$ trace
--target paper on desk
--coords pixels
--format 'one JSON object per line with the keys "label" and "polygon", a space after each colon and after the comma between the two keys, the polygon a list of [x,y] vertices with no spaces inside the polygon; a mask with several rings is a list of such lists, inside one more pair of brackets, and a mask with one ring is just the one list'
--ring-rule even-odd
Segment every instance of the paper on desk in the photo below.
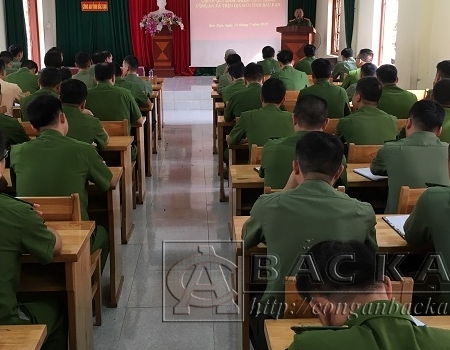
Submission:
{"label": "paper on desk", "polygon": [[377,181],[386,179],[389,177],[385,176],[381,176],[372,174],[372,173],[370,170],[370,168],[356,168],[358,169],[354,169],[354,172],[373,181]]}
{"label": "paper on desk", "polygon": [[260,167],[254,167],[254,170],[259,173],[260,169]]}
{"label": "paper on desk", "polygon": [[404,238],[405,237],[405,233],[403,228],[405,223],[409,216],[409,213],[408,215],[404,215],[386,216],[383,217],[383,220],[387,223],[398,233]]}

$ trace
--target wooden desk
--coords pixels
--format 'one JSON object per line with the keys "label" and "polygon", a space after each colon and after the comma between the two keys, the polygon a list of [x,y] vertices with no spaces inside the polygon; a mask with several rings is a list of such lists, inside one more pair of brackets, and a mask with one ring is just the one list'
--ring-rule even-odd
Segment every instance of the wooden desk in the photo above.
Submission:
{"label": "wooden desk", "polygon": [[145,169],[146,165],[145,158],[145,137],[144,135],[145,125],[148,121],[146,117],[144,117],[144,121],[142,125],[138,124],[132,124],[132,131],[136,138],[136,144],[138,152],[137,155],[137,192],[138,190],[137,203],[139,204],[143,204],[145,199],[146,191],[146,180]]}
{"label": "wooden desk", "polygon": [[[293,326],[303,325],[308,326],[322,326],[318,318],[312,318],[310,319],[290,319],[268,320],[265,321],[265,334],[269,350],[284,350],[288,348],[293,341],[294,335],[295,334],[290,328]],[[418,316],[417,318],[428,326],[438,328],[450,330],[450,316]]]}
{"label": "wooden desk", "polygon": [[211,86],[212,90],[217,91],[218,88],[218,84],[217,83],[213,83]]}
{"label": "wooden desk", "polygon": [[228,135],[236,123],[235,121],[230,122],[226,122],[223,116],[218,116],[214,109],[213,111],[213,116],[215,112],[215,116],[217,123],[218,150],[218,169],[220,180],[220,202],[226,202],[227,200],[225,195],[224,184],[224,175],[225,171],[224,164],[224,151],[227,145],[226,140],[226,135]]}
{"label": "wooden desk", "polygon": [[218,130],[217,131],[218,126],[217,124],[218,122],[218,117],[217,112],[215,109],[215,104],[218,102],[222,102],[222,98],[220,94],[216,91],[212,90],[211,93],[212,102],[213,116],[213,154],[217,154],[217,150]]}
{"label": "wooden desk", "polygon": [[69,330],[69,346],[71,350],[93,350],[93,332],[91,286],[90,261],[90,237],[94,230],[95,223],[90,221],[75,222],[47,222],[48,226],[54,229],[60,234],[62,241],[62,253],[54,256],[53,262],[49,265],[44,266],[40,264],[30,255],[23,255],[22,260],[22,269],[19,292],[65,291],[67,295]]}
{"label": "wooden desk", "polygon": [[5,325],[0,327],[0,349],[11,350],[37,350],[41,349],[47,333],[46,325]]}
{"label": "wooden desk", "polygon": [[213,83],[218,84],[219,80],[220,79],[214,78],[213,79]]}
{"label": "wooden desk", "polygon": [[163,100],[162,102],[163,85],[161,84],[154,84],[153,83],[152,88],[153,91],[158,93],[156,97],[157,104],[156,109],[157,107],[157,136],[158,140],[162,140],[162,134],[163,120],[162,113],[163,109],[162,106]]}
{"label": "wooden desk", "polygon": [[347,175],[348,187],[387,187],[388,185],[387,180],[373,181],[358,174],[354,172],[354,169],[359,168],[363,168],[370,167],[370,163],[365,164],[347,164]]}
{"label": "wooden desk", "polygon": [[157,121],[157,125],[158,123],[158,118],[157,114],[158,106],[159,100],[158,102],[159,91],[153,91],[152,95],[150,97],[150,101],[151,101],[153,105],[153,109],[151,111],[151,116],[150,120],[152,121],[151,125],[152,133],[153,133],[152,138],[153,143],[152,148],[153,146],[152,152],[153,154],[157,154],[157,136],[158,138],[157,132],[158,124],[154,131],[152,126],[153,124],[153,120]]}
{"label": "wooden desk", "polygon": [[140,108],[142,114],[146,116],[146,122],[144,125],[144,143],[145,165],[145,174],[148,178],[152,176],[152,164],[153,142],[152,117],[153,109],[156,107],[153,105],[149,108]]}

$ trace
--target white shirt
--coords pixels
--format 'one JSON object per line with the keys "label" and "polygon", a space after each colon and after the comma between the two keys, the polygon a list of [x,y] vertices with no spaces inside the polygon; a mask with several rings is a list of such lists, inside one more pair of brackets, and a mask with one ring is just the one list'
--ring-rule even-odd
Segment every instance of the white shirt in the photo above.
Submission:
{"label": "white shirt", "polygon": [[2,106],[6,106],[7,110],[6,114],[12,117],[13,115],[13,107],[15,100],[19,100],[23,97],[25,96],[21,89],[20,88],[17,84],[10,83],[0,79],[2,102]]}

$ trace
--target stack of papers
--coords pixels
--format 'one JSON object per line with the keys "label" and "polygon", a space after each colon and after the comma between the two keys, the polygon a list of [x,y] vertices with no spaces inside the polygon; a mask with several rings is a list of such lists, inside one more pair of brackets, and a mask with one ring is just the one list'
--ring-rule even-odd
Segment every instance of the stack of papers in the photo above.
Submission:
{"label": "stack of papers", "polygon": [[388,178],[387,176],[383,176],[375,175],[371,173],[370,168],[358,168],[353,170],[355,171],[354,172],[373,181],[375,181],[384,180]]}
{"label": "stack of papers", "polygon": [[409,216],[410,215],[394,215],[392,216],[387,216],[383,217],[383,220],[387,223],[398,233],[404,238],[405,237],[405,233],[403,228],[405,223]]}

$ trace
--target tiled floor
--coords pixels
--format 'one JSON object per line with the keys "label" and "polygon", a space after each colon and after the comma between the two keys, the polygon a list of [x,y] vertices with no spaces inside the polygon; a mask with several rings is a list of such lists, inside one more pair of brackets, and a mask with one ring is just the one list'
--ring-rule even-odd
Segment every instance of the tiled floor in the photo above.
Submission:
{"label": "tiled floor", "polygon": [[[115,309],[103,308],[103,326],[94,328],[95,350],[125,350],[168,349],[211,350],[240,349],[240,323],[232,322],[233,316],[224,316],[229,322],[219,322],[225,319],[215,314],[215,308],[191,308],[191,315],[173,315],[173,307],[176,303],[163,283],[163,276],[167,276],[166,268],[194,253],[199,244],[190,242],[198,240],[223,241],[212,243],[217,254],[234,261],[233,251],[230,245],[227,225],[229,213],[228,203],[220,203],[218,193],[217,156],[212,156],[212,140],[211,111],[179,110],[175,111],[166,110],[164,134],[158,155],[154,156],[154,175],[148,181],[146,202],[133,211],[135,227],[134,232],[128,245],[122,245],[124,275],[125,279],[119,306]],[[166,92],[177,94],[177,87],[188,86],[192,78],[177,78],[165,84]],[[163,241],[180,239],[184,243],[166,243],[163,256]],[[105,268],[103,282],[107,289],[109,272]],[[211,83],[211,78],[203,78],[201,84],[208,87]],[[183,322],[163,322],[163,316],[167,319],[186,320]],[[203,319],[205,322],[196,322],[192,319]]]}

